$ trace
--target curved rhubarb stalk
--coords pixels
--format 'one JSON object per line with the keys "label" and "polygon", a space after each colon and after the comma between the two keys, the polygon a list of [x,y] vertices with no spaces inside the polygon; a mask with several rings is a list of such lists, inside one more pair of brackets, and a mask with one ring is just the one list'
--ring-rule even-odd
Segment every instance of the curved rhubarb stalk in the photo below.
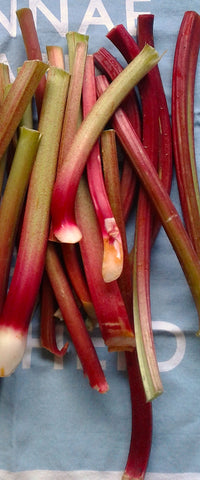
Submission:
{"label": "curved rhubarb stalk", "polygon": [[50,220],[50,205],[53,186],[55,179],[58,150],[65,106],[68,82],[68,74],[62,70],[51,67],[49,70],[38,128],[42,135],[36,158],[32,172],[29,186],[19,248],[14,272],[11,283],[0,319],[0,376],[6,376],[11,374],[22,359],[26,343],[28,328],[40,285],[44,267]]}
{"label": "curved rhubarb stalk", "polygon": [[188,232],[198,256],[200,257],[200,194],[196,166],[194,136],[194,89],[197,61],[200,44],[200,16],[195,11],[187,11],[184,15],[179,32],[176,45],[174,59],[172,83],[172,126],[175,167],[181,205],[184,221]]}
{"label": "curved rhubarb stalk", "polygon": [[76,214],[77,224],[83,233],[80,243],[81,254],[86,277],[92,300],[94,306],[104,342],[107,346],[109,351],[133,350],[135,343],[134,336],[123,300],[116,280],[109,283],[105,283],[102,277],[102,265],[103,245],[102,238],[90,193],[87,185],[83,178],[81,178],[77,194],[76,203]]}
{"label": "curved rhubarb stalk", "polygon": [[20,69],[1,107],[0,108],[0,158],[1,158],[9,144],[30,101],[40,80],[49,66],[37,60],[33,60],[31,61],[26,61]]}
{"label": "curved rhubarb stalk", "polygon": [[[128,216],[132,206],[136,191],[137,183],[137,179],[133,168],[129,159],[124,152],[123,167],[122,171],[120,184],[121,188],[121,195],[123,207],[125,222],[128,218]],[[124,69],[120,64],[110,52],[103,47],[94,54],[95,65],[104,73],[112,80]],[[139,105],[137,96],[134,90],[132,90],[123,102],[122,107],[125,111],[128,117],[136,131],[141,138],[141,118]]]}
{"label": "curved rhubarb stalk", "polygon": [[[28,60],[38,60],[42,61],[42,55],[38,38],[33,16],[32,10],[29,8],[23,8],[16,11],[16,12],[21,31]],[[37,87],[35,92],[35,96],[38,114],[38,118],[39,117],[41,109],[44,94],[46,83],[46,77],[43,75]]]}
{"label": "curved rhubarb stalk", "polygon": [[[123,266],[123,252],[121,236],[112,211],[110,205],[105,188],[102,170],[99,141],[97,140],[92,149],[87,160],[87,175],[90,192],[92,198],[102,234],[104,248],[103,249],[102,274],[105,282],[109,282],[117,279],[121,274]],[[96,90],[95,77],[94,60],[92,55],[88,55],[86,61],[83,83],[82,99],[83,111],[83,118],[85,118],[91,110],[96,101]]]}
{"label": "curved rhubarb stalk", "polygon": [[[126,352],[126,361],[130,390],[132,417],[132,429],[130,445],[127,461],[122,478],[124,480],[144,480],[151,449],[152,433],[152,407],[151,402],[146,402],[146,398],[140,371],[136,349],[132,352]],[[122,204],[120,198],[120,188],[118,167],[115,154],[111,156],[112,162],[109,161],[109,143],[113,143],[115,132],[110,130],[102,132],[102,136],[104,147],[108,151],[104,157],[105,181],[109,199],[120,229],[123,241],[124,253],[124,261],[125,267],[122,275],[120,279],[120,287],[122,292],[128,290],[130,294],[125,296],[126,307],[129,314],[129,320],[133,326],[132,292],[131,271],[129,260]]]}
{"label": "curved rhubarb stalk", "polygon": [[49,278],[66,325],[78,355],[83,368],[84,375],[86,375],[92,388],[95,388],[98,392],[103,393],[107,392],[109,388],[92,342],[74,298],[70,287],[56,251],[55,244],[49,242],[47,249],[46,260],[45,266]]}
{"label": "curved rhubarb stalk", "polygon": [[110,85],[106,92],[97,101],[91,111],[83,121],[76,134],[70,149],[66,154],[64,164],[58,173],[53,192],[51,209],[54,234],[60,241],[69,242],[77,242],[81,237],[81,233],[75,222],[74,209],[75,198],[80,178],[84,169],[88,155],[102,130],[116,109],[133,87],[150,69],[157,64],[159,60],[159,56],[155,49],[146,45],[140,53],[118,76]]}
{"label": "curved rhubarb stalk", "polygon": [[[136,134],[129,121],[122,109],[118,108],[115,112],[112,118],[112,123],[119,139],[130,158],[138,175],[152,202],[173,247],[184,273],[191,291],[197,310],[200,322],[200,262],[178,213],[159,177],[155,168],[151,163],[147,154],[140,140]],[[103,85],[99,86],[101,81],[100,76],[98,76],[97,92],[100,96],[104,91],[105,85],[107,82],[105,76],[103,79]],[[200,329],[196,334],[200,336]]]}
{"label": "curved rhubarb stalk", "polygon": [[0,311],[1,313],[5,298],[8,284],[9,273],[12,253],[13,252],[14,242],[19,221],[30,176],[41,136],[39,132],[35,130],[31,130],[21,126],[17,146],[7,181],[0,207],[0,230],[2,234],[0,238]]}

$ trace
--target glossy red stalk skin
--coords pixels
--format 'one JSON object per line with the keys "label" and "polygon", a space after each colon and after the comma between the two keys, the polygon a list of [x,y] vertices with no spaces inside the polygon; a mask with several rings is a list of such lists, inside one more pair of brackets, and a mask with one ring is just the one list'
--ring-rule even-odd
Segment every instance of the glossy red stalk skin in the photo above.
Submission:
{"label": "glossy red stalk skin", "polygon": [[[32,10],[29,8],[23,8],[16,11],[17,16],[21,31],[28,60],[42,60],[42,55],[41,51],[38,37],[34,21]],[[39,84],[35,92],[35,96],[38,114],[39,117],[41,109],[45,88],[46,82],[46,78],[44,75],[41,79]]]}
{"label": "glossy red stalk skin", "polygon": [[[123,480],[140,479],[144,479],[150,455],[152,438],[152,406],[151,402],[146,402],[146,397],[144,391],[137,355],[136,349],[132,352],[126,352],[126,360],[130,391],[132,414],[132,430],[129,450],[123,476]],[[120,285],[121,291],[128,290],[130,294],[125,296],[126,307],[129,314],[130,321],[133,327],[132,285],[131,278],[131,267],[129,262],[129,258],[126,237],[125,223],[124,221],[122,204],[120,200],[120,187],[117,163],[114,156],[112,159],[112,168],[109,161],[103,163],[107,171],[105,181],[108,195],[120,229],[123,241],[125,267],[123,273],[120,279]],[[103,132],[102,137],[107,136],[108,132]]]}
{"label": "glossy red stalk skin", "polygon": [[177,181],[182,212],[186,228],[196,251],[200,258],[200,197],[196,166],[194,138],[194,91],[196,71],[200,42],[200,17],[197,12],[191,11],[187,11],[184,15],[180,26],[175,49],[172,82],[172,121],[173,143],[174,157]]}
{"label": "glossy red stalk skin", "polygon": [[47,250],[45,267],[49,278],[62,314],[64,320],[82,365],[84,374],[88,377],[90,385],[101,393],[105,393],[108,389],[108,385],[106,379],[99,361],[91,339],[87,330],[85,324],[75,301],[69,284],[56,251],[55,244],[49,242]]}
{"label": "glossy red stalk skin", "polygon": [[30,101],[41,78],[49,66],[37,60],[25,61],[16,77],[0,109],[0,158],[1,158],[9,144]]}
{"label": "glossy red stalk skin", "polygon": [[[173,167],[172,150],[172,132],[170,118],[166,98],[158,65],[154,67],[152,74],[153,74],[153,82],[158,104],[159,134],[158,157],[158,164],[157,168],[159,176],[168,193],[170,193],[171,189]],[[138,44],[140,49],[147,43],[152,46],[154,46],[154,35],[153,31],[154,15],[149,14],[138,15],[137,28]],[[158,233],[160,226],[160,219],[156,216],[153,221],[152,236],[152,243],[153,243]]]}
{"label": "glossy red stalk skin", "polygon": [[69,343],[67,341],[65,344],[60,350],[57,345],[56,334],[56,324],[55,313],[57,306],[54,293],[46,271],[44,272],[41,285],[40,300],[40,339],[42,347],[49,351],[54,355],[58,357],[63,357],[67,351]]}
{"label": "glossy red stalk skin", "polygon": [[101,234],[91,198],[86,183],[82,178],[79,185],[76,201],[76,215],[77,223],[83,233],[80,245],[83,263],[89,289],[101,331],[104,341],[107,346],[109,351],[120,350],[132,350],[134,347],[134,337],[122,297],[116,280],[106,284],[103,279],[101,270],[102,266],[103,246]]}
{"label": "glossy red stalk skin", "polygon": [[[136,134],[129,121],[122,109],[118,108],[112,118],[113,127],[116,131],[117,135],[128,154],[140,179],[150,198],[161,220],[163,226],[175,251],[187,280],[197,308],[198,314],[200,314],[200,262],[193,247],[176,209],[157,174],[155,167],[151,163],[147,154],[140,140]],[[99,75],[98,77],[97,92],[99,96],[106,87],[107,82],[104,76],[101,87],[100,86],[101,79]]]}
{"label": "glossy red stalk skin", "polygon": [[[123,253],[121,236],[112,211],[105,188],[101,163],[101,158],[99,140],[97,140],[92,149],[88,157],[86,166],[88,183],[92,200],[94,205],[102,235],[104,247],[104,251],[102,265],[102,274],[105,281],[111,281],[117,279],[121,274],[123,266]],[[97,100],[96,95],[95,70],[94,65],[94,60],[92,55],[88,55],[86,61],[83,84],[82,97],[83,118],[85,118],[91,110]]]}
{"label": "glossy red stalk skin", "polygon": [[[133,169],[131,163],[129,159],[124,152],[124,161],[121,178],[121,195],[124,215],[125,221],[127,220],[136,194],[137,186],[137,178]],[[109,51],[103,47],[94,54],[95,65],[103,73],[112,81],[123,69],[121,65]],[[132,90],[127,97],[123,102],[121,106],[125,111],[128,117],[136,131],[141,138],[141,114],[136,93]]]}
{"label": "glossy red stalk skin", "polygon": [[[48,72],[48,76],[38,129],[42,136],[32,172],[27,196],[26,205],[19,246],[15,268],[11,283],[0,319],[0,325],[10,326],[15,329],[25,333],[26,335],[36,299],[39,289],[44,267],[50,220],[50,205],[53,186],[55,179],[57,158],[61,127],[63,118],[67,85],[66,73],[52,67]],[[57,121],[56,128],[54,122],[49,122],[53,112],[55,115],[55,104],[57,111]],[[57,73],[59,81],[57,83]]]}

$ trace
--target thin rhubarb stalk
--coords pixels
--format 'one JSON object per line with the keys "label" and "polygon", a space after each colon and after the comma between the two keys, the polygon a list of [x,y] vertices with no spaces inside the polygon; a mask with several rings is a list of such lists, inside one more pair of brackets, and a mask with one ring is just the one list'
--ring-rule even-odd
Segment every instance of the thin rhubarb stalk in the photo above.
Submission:
{"label": "thin rhubarb stalk", "polygon": [[[172,175],[172,135],[170,118],[166,98],[160,73],[158,65],[153,69],[153,81],[155,85],[155,88],[158,105],[159,138],[158,153],[158,166],[157,168],[159,176],[168,193],[171,191]],[[154,47],[154,35],[153,31],[154,15],[150,14],[140,14],[138,18],[137,28],[138,42],[140,49],[147,43]],[[158,233],[160,226],[160,219],[156,216],[153,221],[152,236],[152,244]]]}
{"label": "thin rhubarb stalk", "polygon": [[70,149],[66,154],[64,162],[62,167],[58,173],[53,192],[51,209],[54,234],[60,241],[69,242],[75,242],[80,240],[82,234],[76,224],[74,213],[74,204],[79,181],[85,166],[89,153],[106,123],[111,117],[118,106],[134,86],[159,60],[159,56],[155,49],[146,45],[137,57],[115,78],[106,91],[97,101],[91,111],[83,121],[76,134]]}
{"label": "thin rhubarb stalk", "polygon": [[75,51],[74,63],[70,80],[66,106],[61,138],[60,143],[59,155],[58,162],[58,173],[71,146],[75,134],[77,130],[79,119],[81,96],[84,71],[88,45],[87,41],[83,41],[77,43]]}
{"label": "thin rhubarb stalk", "polygon": [[[0,63],[0,108],[5,98],[5,89],[8,84],[10,84],[10,80],[8,64]],[[0,195],[2,192],[3,184],[6,167],[7,161],[7,151],[5,151],[0,161]]]}
{"label": "thin rhubarb stalk", "polygon": [[0,158],[1,158],[9,144],[30,101],[40,80],[49,66],[37,60],[33,60],[31,61],[25,61],[10,89],[0,109]]}
{"label": "thin rhubarb stalk", "polygon": [[[122,175],[121,173],[121,194],[123,206],[124,216],[125,220],[127,220],[131,209],[136,192],[137,183],[137,179],[133,168],[131,162],[124,152]],[[100,69],[102,73],[106,74],[111,81],[124,69],[121,65],[109,51],[102,47],[94,55],[95,65]],[[132,90],[123,102],[122,105],[138,135],[141,137],[141,118],[139,105],[137,96],[135,90]]]}
{"label": "thin rhubarb stalk", "polygon": [[64,272],[55,248],[56,244],[51,243],[49,242],[47,250],[45,267],[53,289],[62,314],[62,315],[83,368],[84,375],[86,375],[92,388],[95,388],[99,393],[104,393],[109,389],[101,366],[99,361],[91,339],[79,310],[73,297],[71,289]]}
{"label": "thin rhubarb stalk", "polygon": [[23,357],[27,336],[27,332],[43,273],[50,221],[50,205],[53,186],[55,179],[58,150],[67,92],[68,76],[63,70],[50,67],[48,75],[38,129],[42,135],[31,176],[26,203],[24,218],[15,268],[11,283],[0,319],[0,376],[6,376],[12,373]]}
{"label": "thin rhubarb stalk", "polygon": [[[194,299],[198,314],[200,317],[200,262],[182,222],[180,217],[176,209],[160,179],[155,168],[152,164],[148,156],[142,143],[136,134],[129,121],[122,109],[118,108],[112,118],[113,127],[115,130],[119,139],[130,158],[138,175],[152,202],[173,247],[184,273]],[[104,77],[100,87],[101,78],[98,75],[97,94],[102,95],[106,86],[106,78]],[[196,334],[200,336],[200,329]]]}
{"label": "thin rhubarb stalk", "polygon": [[[41,51],[38,37],[34,21],[32,10],[29,8],[23,8],[16,11],[16,12],[21,31],[25,47],[28,60],[38,60],[42,61],[42,55]],[[41,109],[44,93],[46,82],[46,77],[42,76],[40,81],[37,87],[35,92],[35,96],[38,114],[38,118],[39,117]]]}
{"label": "thin rhubarb stalk", "polygon": [[175,50],[172,83],[172,125],[174,156],[177,181],[182,211],[186,228],[196,251],[200,258],[200,196],[196,165],[194,138],[194,92],[196,71],[198,55],[200,44],[200,16],[195,11],[187,11],[184,15],[179,31]]}
{"label": "thin rhubarb stalk", "polygon": [[[137,356],[136,348],[133,352],[126,352],[126,360],[130,391],[132,414],[132,429],[129,452],[123,476],[123,480],[144,479],[150,454],[152,437],[152,407],[150,402],[146,402],[146,399]],[[115,213],[123,241],[124,253],[124,265],[127,267],[123,269],[123,274],[120,279],[120,288],[122,292],[129,289],[129,295],[125,299],[127,311],[129,312],[129,319],[133,325],[132,292],[131,269],[129,259],[125,227],[122,204],[120,196],[120,188],[118,166],[115,151],[115,147],[110,150],[115,154],[111,155],[112,161],[109,161],[109,150],[113,143],[115,135],[113,130],[102,132],[103,147],[104,151],[103,159],[106,187],[112,208]]]}
{"label": "thin rhubarb stalk", "polygon": [[83,235],[80,242],[80,246],[83,264],[93,304],[95,309],[101,332],[104,341],[107,346],[109,351],[133,350],[135,343],[134,337],[124,303],[116,280],[109,283],[104,282],[102,275],[102,266],[103,244],[102,238],[90,193],[87,185],[83,178],[81,178],[79,185],[76,201],[76,217],[78,226],[82,229]]}
{"label": "thin rhubarb stalk", "polygon": [[54,355],[58,357],[63,357],[68,349],[69,342],[65,342],[62,348],[58,348],[56,336],[56,320],[55,315],[57,304],[53,290],[49,279],[46,271],[44,271],[41,288],[40,303],[40,335],[41,343],[42,347],[49,351]]}
{"label": "thin rhubarb stalk", "polygon": [[21,126],[17,146],[3,196],[0,207],[0,227],[2,234],[0,238],[0,313],[2,310],[3,304],[5,299],[8,283],[11,259],[14,246],[14,242],[17,229],[30,176],[41,136],[39,132],[35,130],[31,130]]}
{"label": "thin rhubarb stalk", "polygon": [[96,315],[87,284],[84,274],[83,270],[81,269],[80,262],[81,264],[80,254],[78,251],[78,246],[73,244],[61,244],[62,253],[66,270],[69,278],[78,298],[79,298],[83,308],[87,314],[92,323],[95,325],[97,321]]}
{"label": "thin rhubarb stalk", "polygon": [[48,45],[50,46],[46,46],[47,57],[48,59],[49,65],[54,66],[58,68],[65,69],[64,60],[64,56],[62,47],[55,45]]}
{"label": "thin rhubarb stalk", "polygon": [[[92,198],[102,234],[104,248],[103,249],[102,274],[104,281],[109,282],[117,279],[121,274],[123,267],[123,252],[121,236],[112,211],[107,195],[104,183],[101,162],[101,158],[99,142],[97,139],[92,149],[87,160],[87,175],[90,192]],[[83,112],[83,118],[85,118],[91,110],[96,101],[96,92],[95,75],[94,60],[92,55],[88,55],[86,61],[83,84],[82,98]]]}
{"label": "thin rhubarb stalk", "polygon": [[132,318],[132,276],[130,266],[126,237],[126,233],[124,219],[124,212],[121,205],[120,176],[119,172],[117,148],[115,131],[111,129],[107,130],[104,130],[101,135],[101,150],[105,185],[109,200],[111,203],[114,215],[117,220],[121,234],[123,250],[123,255],[124,259],[122,272],[118,282],[129,317],[129,319]]}

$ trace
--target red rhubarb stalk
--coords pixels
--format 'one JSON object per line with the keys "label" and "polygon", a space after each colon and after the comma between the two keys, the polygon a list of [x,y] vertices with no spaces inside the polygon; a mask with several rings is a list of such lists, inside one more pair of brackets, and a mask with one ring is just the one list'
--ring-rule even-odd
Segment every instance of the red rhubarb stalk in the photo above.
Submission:
{"label": "red rhubarb stalk", "polygon": [[[90,192],[92,198],[102,234],[104,249],[103,249],[102,272],[104,281],[109,282],[117,279],[121,274],[123,266],[123,252],[121,236],[112,211],[105,188],[102,170],[99,141],[97,140],[92,149],[87,160],[87,175]],[[86,61],[84,76],[82,96],[83,114],[83,118],[85,118],[91,110],[96,101],[96,90],[95,77],[94,60],[92,55],[88,55]]]}
{"label": "red rhubarb stalk", "polygon": [[2,234],[0,240],[0,311],[1,313],[7,290],[9,275],[11,259],[14,246],[14,242],[19,221],[30,176],[41,136],[39,132],[35,130],[31,130],[21,126],[17,146],[11,167],[0,207],[0,227]]}
{"label": "red rhubarb stalk", "polygon": [[67,341],[60,349],[57,344],[56,333],[56,320],[55,315],[57,304],[53,290],[46,271],[45,271],[43,275],[41,287],[41,293],[40,300],[41,298],[40,319],[40,335],[41,343],[42,347],[49,351],[54,355],[58,357],[63,357],[67,351],[69,343]]}
{"label": "red rhubarb stalk", "polygon": [[[175,207],[161,181],[158,176],[156,169],[152,164],[140,140],[136,134],[129,121],[122,109],[118,108],[113,116],[113,127],[116,131],[117,135],[130,158],[138,175],[152,202],[173,247],[184,273],[194,299],[199,317],[200,315],[200,263],[192,244]],[[103,79],[103,85],[100,87],[101,78],[98,76],[97,92],[99,96],[104,90],[107,84],[105,76]]]}
{"label": "red rhubarb stalk", "polygon": [[64,272],[55,248],[56,244],[49,242],[47,250],[45,267],[48,275],[64,320],[83,368],[84,375],[86,375],[92,388],[94,388],[101,393],[105,393],[108,389],[108,385],[105,378],[102,368],[99,361],[91,339],[79,310],[73,297],[71,289]]}
{"label": "red rhubarb stalk", "polygon": [[[42,136],[31,176],[26,203],[25,212],[15,269],[0,319],[0,376],[6,376],[12,373],[23,357],[26,341],[28,328],[43,274],[49,229],[50,205],[53,186],[55,179],[58,150],[63,118],[67,91],[68,79],[67,72],[51,67],[49,71],[38,128]],[[56,124],[54,121],[56,115]]]}
{"label": "red rhubarb stalk", "polygon": [[31,61],[26,61],[21,68],[6,97],[0,109],[0,159],[6,150],[15,132],[24,113],[34,94],[36,88],[38,84],[48,67],[49,66],[37,60],[33,60]]}
{"label": "red rhubarb stalk", "polygon": [[78,241],[81,237],[81,233],[76,224],[74,213],[74,204],[79,181],[84,169],[89,154],[100,133],[118,106],[138,81],[159,61],[159,57],[156,51],[147,45],[146,45],[139,55],[116,77],[102,97],[98,99],[91,111],[83,121],[76,134],[70,149],[66,154],[64,162],[62,167],[58,173],[54,188],[52,199],[52,207],[51,209],[54,234],[58,239],[65,242],[74,241]]}
{"label": "red rhubarb stalk", "polygon": [[116,280],[109,283],[105,283],[102,276],[102,266],[103,244],[102,238],[92,200],[86,183],[83,178],[80,180],[76,202],[76,216],[77,224],[83,233],[82,238],[80,242],[80,246],[83,264],[92,300],[97,316],[103,339],[109,351],[129,350],[133,350],[135,344],[134,337],[124,303]]}
{"label": "red rhubarb stalk", "polygon": [[195,11],[187,11],[184,15],[180,28],[175,49],[172,84],[172,126],[174,155],[176,174],[183,217],[187,230],[198,256],[200,257],[200,197],[195,155],[194,134],[194,91],[197,61],[200,43],[200,16]]}
{"label": "red rhubarb stalk", "polygon": [[[38,37],[34,21],[32,10],[29,8],[23,8],[16,11],[17,16],[21,31],[28,60],[38,60],[42,61],[42,55],[41,51]],[[45,88],[46,82],[46,77],[43,75],[40,81],[35,92],[35,96],[38,114],[38,118],[39,117],[41,109]]]}
{"label": "red rhubarb stalk", "polygon": [[[148,463],[151,448],[152,434],[152,407],[151,402],[146,402],[146,399],[137,356],[136,348],[133,352],[126,352],[126,361],[130,390],[132,413],[132,429],[130,445],[128,456],[123,476],[123,480],[140,480],[144,479]],[[112,145],[115,136],[114,131],[109,130],[102,133],[103,144],[104,148],[104,162],[105,182],[110,202],[118,223],[123,241],[124,253],[124,266],[123,273],[120,279],[120,288],[122,292],[129,290],[129,296],[126,295],[125,299],[127,311],[129,312],[129,319],[133,325],[132,292],[131,268],[130,266],[127,246],[126,235],[122,204],[120,198],[120,188],[118,167],[115,154],[110,156],[111,162],[109,160],[109,142]]]}
{"label": "red rhubarb stalk", "polygon": [[[127,220],[132,206],[136,191],[137,183],[137,179],[134,170],[130,161],[124,152],[123,165],[120,184],[121,186],[121,193],[123,208],[124,216],[125,220]],[[95,65],[100,69],[102,73],[106,74],[108,78],[112,81],[123,69],[121,65],[109,51],[102,47],[94,55]],[[123,102],[122,106],[136,131],[141,138],[141,121],[140,110],[137,96],[134,90],[132,90]]]}

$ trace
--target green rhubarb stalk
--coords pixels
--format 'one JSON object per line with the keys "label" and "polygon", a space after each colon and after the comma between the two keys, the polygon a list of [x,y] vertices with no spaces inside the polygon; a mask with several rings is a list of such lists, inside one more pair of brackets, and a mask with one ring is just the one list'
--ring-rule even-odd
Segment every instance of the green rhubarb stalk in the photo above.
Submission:
{"label": "green rhubarb stalk", "polygon": [[64,160],[73,140],[78,127],[79,121],[81,97],[83,80],[84,71],[87,52],[88,45],[87,41],[83,41],[76,44],[74,60],[70,80],[66,106],[64,118],[61,138],[60,145],[58,163],[58,172],[62,165]]}
{"label": "green rhubarb stalk", "polygon": [[49,66],[38,60],[34,60],[32,61],[26,61],[21,68],[6,97],[0,109],[0,158],[1,158],[9,144],[31,99],[40,80]]}
{"label": "green rhubarb stalk", "polygon": [[[8,84],[10,84],[9,69],[7,64],[1,63],[0,64],[0,108],[4,101],[5,97],[5,90]],[[0,192],[2,192],[4,178],[7,161],[7,151],[5,151],[1,159],[0,160]]]}
{"label": "green rhubarb stalk", "polygon": [[53,186],[55,180],[58,151],[68,84],[68,74],[62,70],[52,67],[49,69],[38,129],[42,135],[30,180],[17,258],[13,276],[0,319],[0,370],[1,376],[6,376],[11,374],[22,359],[25,350],[28,328],[43,274],[50,222],[50,205]]}
{"label": "green rhubarb stalk", "polygon": [[68,31],[66,35],[68,50],[69,66],[69,70],[70,76],[72,73],[74,62],[75,53],[77,44],[80,43],[84,43],[88,44],[89,36],[87,35],[82,34],[75,31]]}
{"label": "green rhubarb stalk", "polygon": [[55,236],[60,240],[66,242],[75,242],[81,239],[81,233],[76,224],[74,213],[74,203],[79,181],[85,166],[88,155],[98,137],[105,125],[121,102],[144,75],[157,64],[160,58],[155,49],[146,45],[137,57],[115,78],[106,91],[97,101],[91,111],[82,123],[78,130],[70,149],[66,153],[63,165],[58,173],[53,192],[51,214],[52,212],[52,223]]}
{"label": "green rhubarb stalk", "polygon": [[9,272],[15,237],[19,221],[30,176],[41,136],[39,132],[35,130],[31,130],[21,126],[17,146],[1,203],[0,208],[0,230],[2,233],[0,239],[0,311],[1,313],[5,298],[8,284]]}

